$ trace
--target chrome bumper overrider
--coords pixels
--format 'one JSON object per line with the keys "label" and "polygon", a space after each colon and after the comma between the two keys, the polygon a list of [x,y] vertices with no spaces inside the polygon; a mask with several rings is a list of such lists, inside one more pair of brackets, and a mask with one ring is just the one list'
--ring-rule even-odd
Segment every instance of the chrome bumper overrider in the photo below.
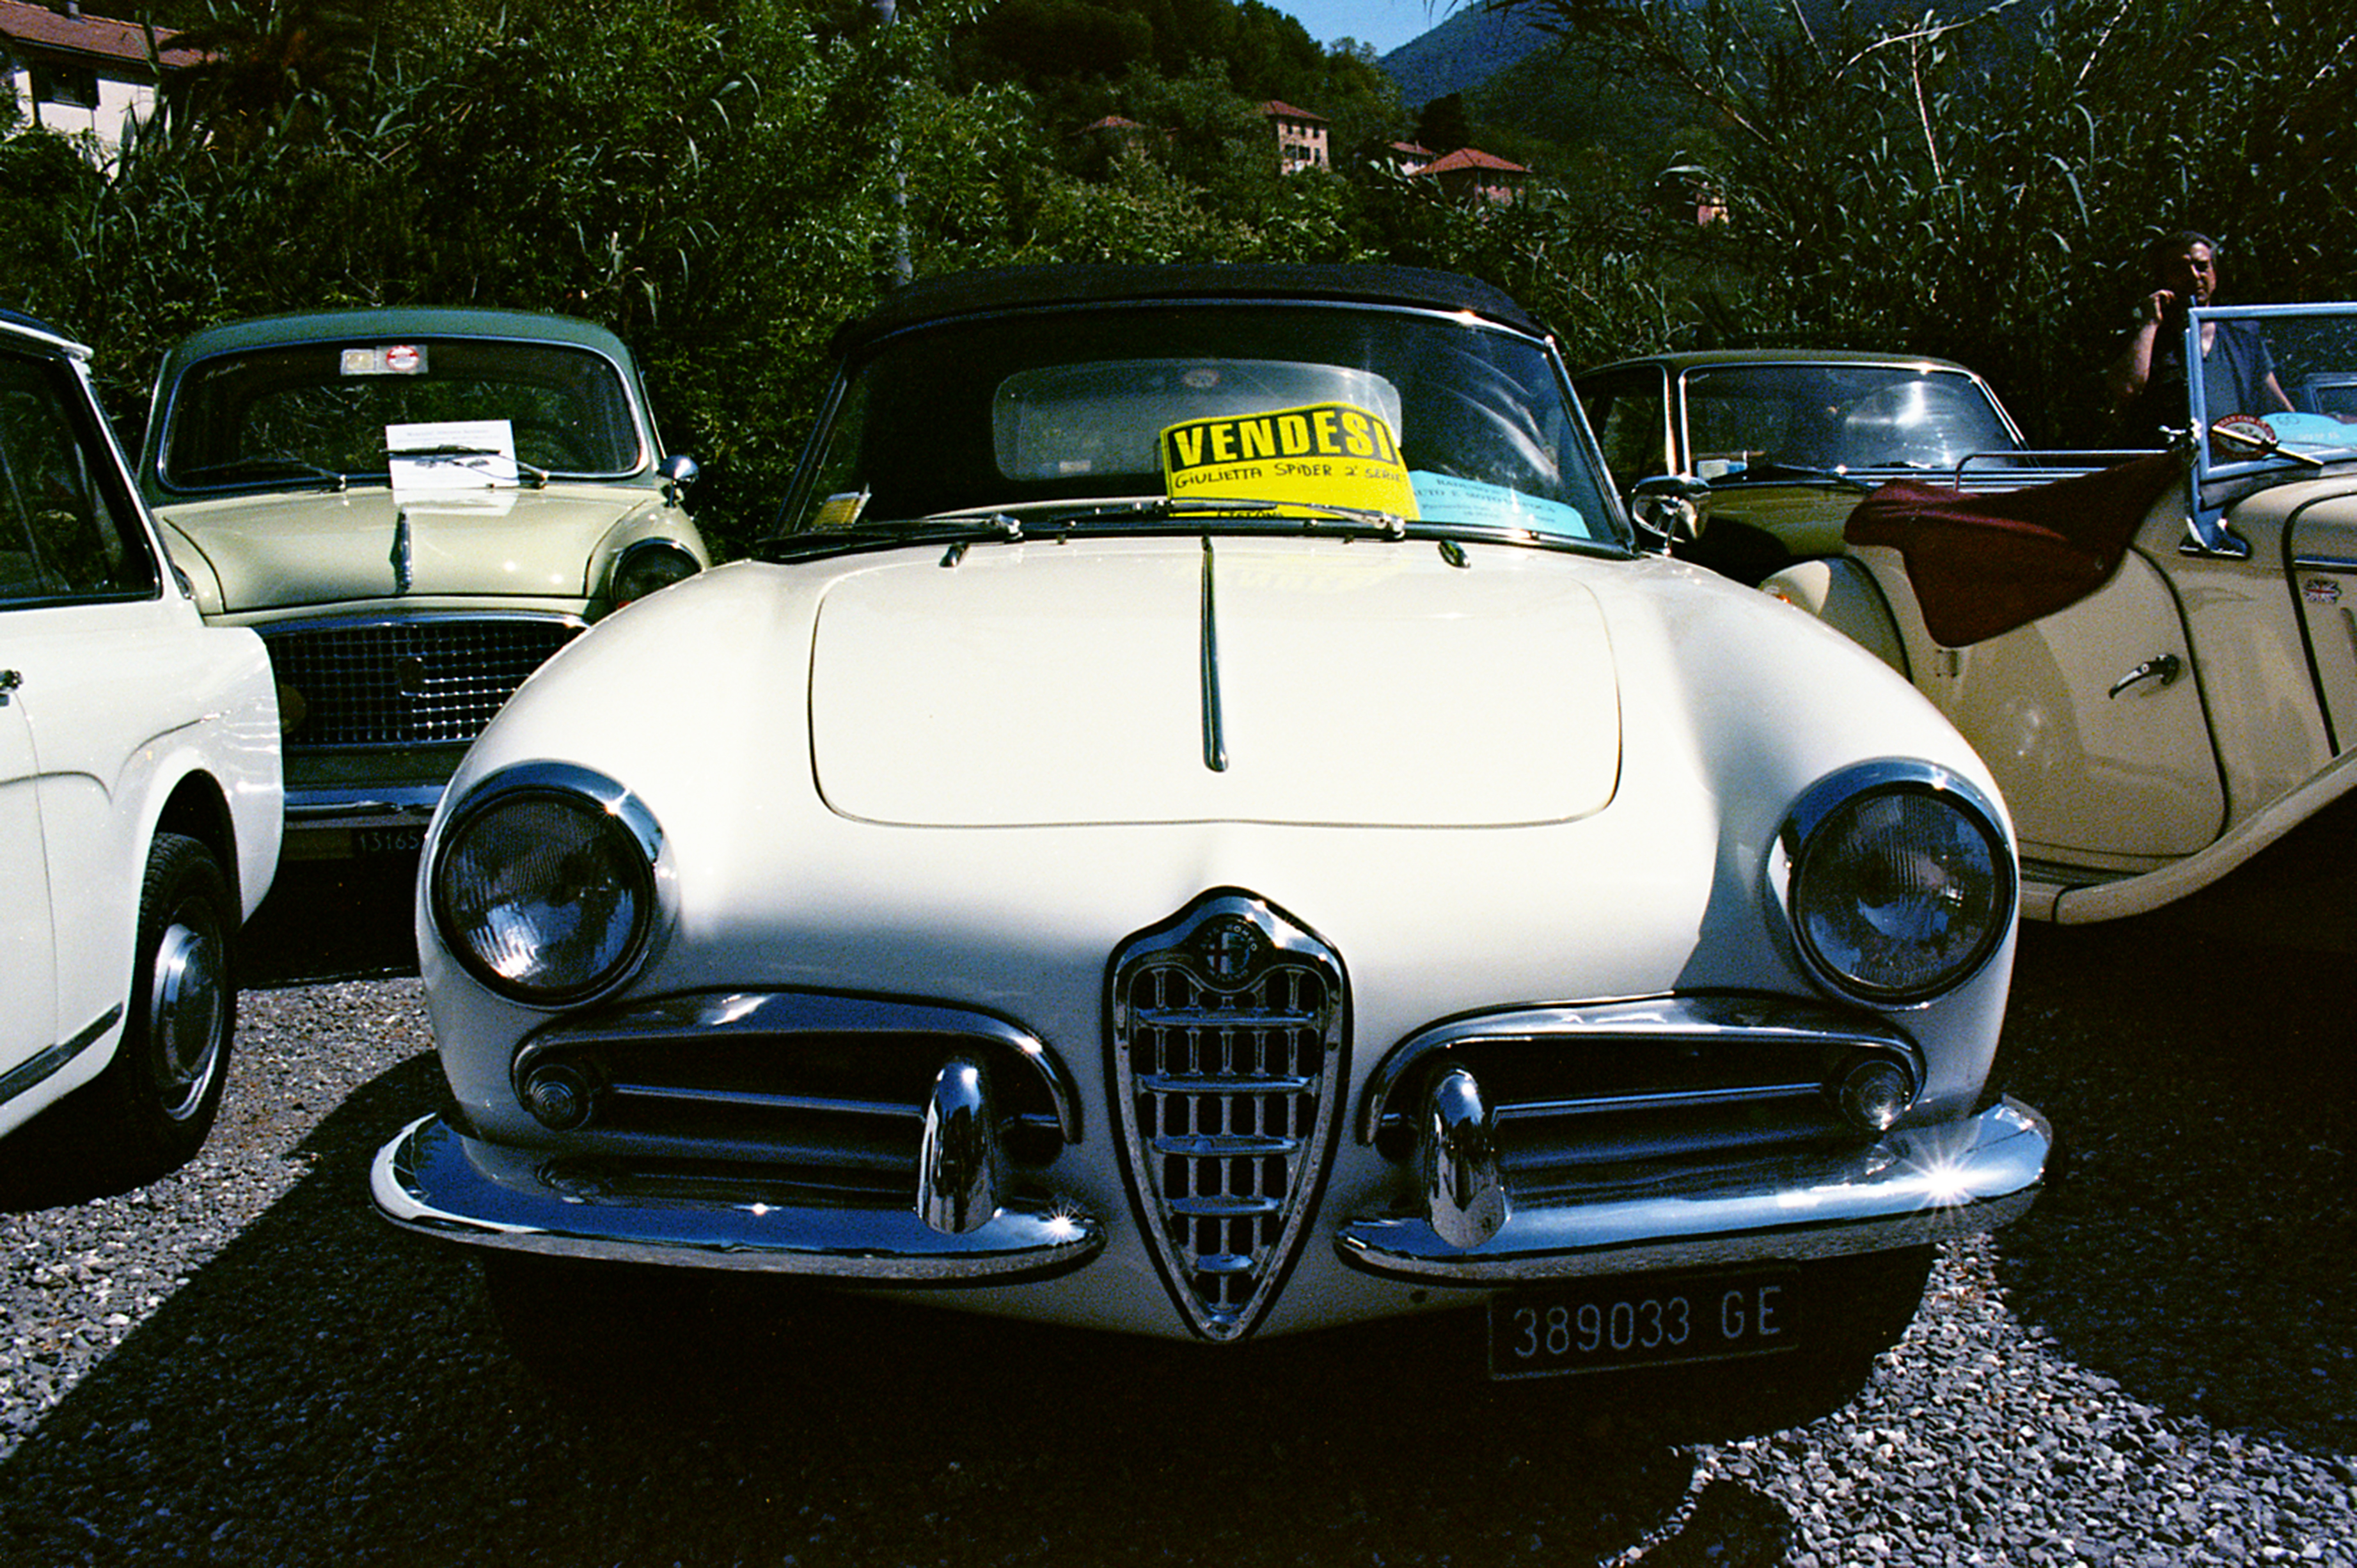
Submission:
{"label": "chrome bumper overrider", "polygon": [[[1738,1179],[1673,1190],[1523,1197],[1509,1192],[1485,1164],[1478,1136],[1427,1164],[1427,1214],[1359,1219],[1341,1226],[1334,1242],[1341,1261],[1365,1272],[1427,1283],[1491,1286],[1542,1278],[1616,1274],[1666,1268],[1835,1256],[1905,1246],[1994,1229],[2027,1210],[2036,1196],[2052,1144],[2051,1130],[2038,1112],[2009,1098],[1964,1122],[1892,1132],[1867,1149],[1828,1160],[1795,1161]],[[1453,1230],[1471,1244],[1451,1245],[1441,1230]]]}
{"label": "chrome bumper overrider", "polygon": [[953,1221],[910,1208],[757,1200],[706,1192],[656,1196],[587,1195],[548,1179],[545,1155],[486,1144],[430,1116],[413,1122],[378,1153],[371,1168],[371,1194],[379,1208],[393,1223],[425,1234],[483,1245],[580,1257],[816,1275],[871,1284],[949,1285],[1058,1274],[1088,1263],[1103,1248],[1105,1239],[1097,1221],[1046,1204],[1006,1197],[985,1220],[961,1215],[962,1230],[936,1228]]}

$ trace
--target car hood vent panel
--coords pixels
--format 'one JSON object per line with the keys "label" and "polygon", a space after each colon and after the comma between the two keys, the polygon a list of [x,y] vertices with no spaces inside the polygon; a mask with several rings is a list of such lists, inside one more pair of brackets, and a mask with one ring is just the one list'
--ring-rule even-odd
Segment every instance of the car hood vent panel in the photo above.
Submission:
{"label": "car hood vent panel", "polygon": [[1214,1341],[1243,1339],[1265,1313],[1298,1249],[1329,1158],[1346,1077],[1347,988],[1340,961],[1322,942],[1267,904],[1246,894],[1207,894],[1173,919],[1129,940],[1113,961],[1109,1012],[1115,1108],[1146,1231],[1179,1308],[1198,1333]]}

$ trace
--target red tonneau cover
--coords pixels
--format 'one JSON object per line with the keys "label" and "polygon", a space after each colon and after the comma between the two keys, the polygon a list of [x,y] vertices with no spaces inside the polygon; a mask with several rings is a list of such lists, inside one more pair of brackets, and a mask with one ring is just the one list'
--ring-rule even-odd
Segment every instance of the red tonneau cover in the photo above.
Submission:
{"label": "red tonneau cover", "polygon": [[2073,604],[2108,581],[2149,508],[2183,473],[2182,458],[2164,450],[2097,472],[2017,490],[1974,492],[1901,480],[1880,485],[1855,508],[1845,527],[1845,540],[1854,544],[1889,545],[1900,551],[1927,628],[1939,645],[1960,648],[1997,635]]}

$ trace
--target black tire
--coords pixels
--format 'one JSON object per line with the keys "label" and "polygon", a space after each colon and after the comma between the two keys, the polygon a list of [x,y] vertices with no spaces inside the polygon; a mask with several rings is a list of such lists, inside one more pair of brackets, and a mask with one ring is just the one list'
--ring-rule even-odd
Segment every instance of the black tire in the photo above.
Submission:
{"label": "black tire", "polygon": [[239,909],[214,854],[195,839],[167,832],[156,835],[146,866],[124,1026],[113,1058],[101,1075],[57,1106],[59,1155],[99,1191],[119,1191],[159,1178],[187,1163],[201,1147],[214,1122],[229,1070],[235,1021],[234,942]]}

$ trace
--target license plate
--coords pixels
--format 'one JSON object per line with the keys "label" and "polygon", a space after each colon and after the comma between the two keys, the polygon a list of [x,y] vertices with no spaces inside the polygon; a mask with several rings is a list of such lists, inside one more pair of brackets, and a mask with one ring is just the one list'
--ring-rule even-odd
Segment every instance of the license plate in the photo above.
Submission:
{"label": "license plate", "polygon": [[1494,1379],[1534,1377],[1769,1354],[1798,1348],[1802,1328],[1797,1271],[1784,1270],[1566,1281],[1499,1294],[1490,1303],[1490,1370]]}
{"label": "license plate", "polygon": [[351,832],[355,854],[365,856],[404,854],[414,854],[422,849],[425,829],[421,826],[390,827],[356,829]]}

